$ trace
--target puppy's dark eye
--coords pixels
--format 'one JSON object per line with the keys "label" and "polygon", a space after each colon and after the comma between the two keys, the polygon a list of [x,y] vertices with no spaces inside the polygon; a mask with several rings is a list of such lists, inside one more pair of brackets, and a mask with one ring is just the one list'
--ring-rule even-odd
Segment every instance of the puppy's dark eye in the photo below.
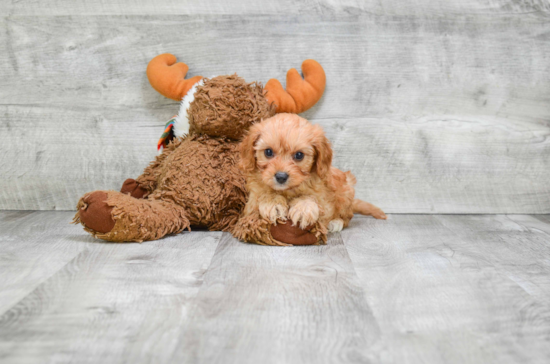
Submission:
{"label": "puppy's dark eye", "polygon": [[297,152],[296,154],[295,152],[294,159],[300,161],[304,158],[304,154],[301,152]]}
{"label": "puppy's dark eye", "polygon": [[268,158],[269,158],[273,157],[274,153],[273,155],[273,150],[271,149],[265,149],[264,151],[264,155]]}

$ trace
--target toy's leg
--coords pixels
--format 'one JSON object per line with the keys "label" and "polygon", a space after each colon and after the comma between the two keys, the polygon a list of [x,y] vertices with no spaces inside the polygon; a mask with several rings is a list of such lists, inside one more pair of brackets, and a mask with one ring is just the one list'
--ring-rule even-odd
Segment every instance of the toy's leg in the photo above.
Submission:
{"label": "toy's leg", "polygon": [[122,242],[155,240],[171,233],[178,233],[189,227],[189,221],[184,208],[170,202],[159,200],[137,199],[123,193],[112,191],[96,191],[85,195],[78,201],[77,210],[73,222],[82,224],[86,230],[96,237],[102,239],[115,242]]}
{"label": "toy's leg", "polygon": [[262,245],[276,245],[280,246],[301,245],[309,245],[322,244],[326,243],[327,230],[321,224],[317,223],[304,229],[292,225],[291,221],[279,222],[274,226],[269,220],[262,218],[258,212],[253,212],[252,214],[241,217],[236,224],[232,227],[231,232],[236,238],[246,242],[256,243]]}
{"label": "toy's leg", "polygon": [[143,173],[136,180],[137,184],[143,189],[150,193],[156,189],[158,180],[163,171],[163,165],[165,160],[173,151],[179,147],[184,139],[179,138],[171,141],[165,149],[164,147],[162,154],[156,156],[155,160],[150,163],[145,169]]}
{"label": "toy's leg", "polygon": [[120,191],[123,193],[139,199],[141,198],[145,198],[156,189],[159,176],[162,172],[162,165],[164,161],[168,156],[171,153],[181,144],[182,139],[175,139],[163,150],[162,154],[157,156],[154,161],[149,164],[141,175],[136,179],[129,179],[125,180]]}

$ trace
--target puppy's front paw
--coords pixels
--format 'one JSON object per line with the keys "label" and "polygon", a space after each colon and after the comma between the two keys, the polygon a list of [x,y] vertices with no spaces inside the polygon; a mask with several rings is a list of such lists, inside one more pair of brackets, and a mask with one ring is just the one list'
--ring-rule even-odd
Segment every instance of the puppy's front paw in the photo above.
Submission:
{"label": "puppy's front paw", "polygon": [[270,220],[274,224],[276,224],[277,220],[286,221],[288,212],[288,207],[286,204],[276,203],[260,203],[259,208],[260,215],[265,218]]}
{"label": "puppy's front paw", "polygon": [[344,221],[341,219],[333,219],[335,220],[331,220],[328,225],[328,231],[329,233],[338,232],[342,231],[344,225]]}
{"label": "puppy's front paw", "polygon": [[317,222],[319,218],[319,208],[318,204],[314,201],[310,199],[301,199],[293,203],[289,211],[289,217],[295,226],[299,226],[301,229],[305,229],[309,226]]}

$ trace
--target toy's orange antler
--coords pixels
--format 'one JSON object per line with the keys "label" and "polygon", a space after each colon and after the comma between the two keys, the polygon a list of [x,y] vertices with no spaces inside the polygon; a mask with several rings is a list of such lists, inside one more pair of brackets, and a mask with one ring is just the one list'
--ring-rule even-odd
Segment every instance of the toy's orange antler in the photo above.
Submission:
{"label": "toy's orange antler", "polygon": [[307,59],[302,64],[302,69],[305,79],[302,78],[296,69],[292,68],[287,72],[286,83],[286,92],[283,88],[280,82],[275,79],[270,79],[267,83],[264,88],[267,92],[266,96],[269,101],[274,103],[277,107],[276,112],[279,113],[285,112],[294,113],[300,113],[312,107],[321,97],[325,89],[326,79],[325,73],[321,65],[313,59]]}
{"label": "toy's orange antler", "polygon": [[152,87],[161,94],[166,97],[179,101],[184,97],[194,84],[200,81],[204,77],[200,76],[196,76],[186,80],[185,76],[189,68],[185,63],[176,63],[176,56],[166,53],[157,56],[150,61],[147,67],[147,76]]}

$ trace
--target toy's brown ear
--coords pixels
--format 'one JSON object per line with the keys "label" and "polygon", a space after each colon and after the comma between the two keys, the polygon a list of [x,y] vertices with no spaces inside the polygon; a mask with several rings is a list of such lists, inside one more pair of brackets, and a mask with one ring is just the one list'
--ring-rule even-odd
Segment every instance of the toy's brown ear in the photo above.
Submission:
{"label": "toy's brown ear", "polygon": [[200,81],[204,77],[200,76],[196,76],[186,80],[185,76],[189,68],[185,63],[176,63],[176,56],[166,53],[157,56],[150,61],[147,67],[147,76],[152,87],[161,94],[166,97],[180,102],[194,84]]}
{"label": "toy's brown ear", "polygon": [[267,83],[264,88],[267,92],[266,97],[268,101],[273,103],[277,106],[276,113],[300,113],[312,107],[323,95],[326,83],[326,75],[321,65],[315,60],[309,59],[302,62],[302,69],[305,79],[302,78],[296,69],[292,68],[287,72],[286,83],[286,92],[278,80],[274,79],[270,79]]}
{"label": "toy's brown ear", "polygon": [[254,124],[250,129],[240,144],[239,149],[241,160],[239,165],[242,170],[246,172],[252,172],[255,170],[256,166],[255,151],[254,147],[256,143],[260,137],[261,133],[261,128],[260,124]]}
{"label": "toy's brown ear", "polygon": [[329,141],[327,137],[326,137],[322,128],[316,125],[314,129],[313,142],[313,146],[315,150],[316,154],[315,159],[315,163],[313,169],[319,177],[323,177],[327,175],[330,169],[332,164],[333,152]]}

